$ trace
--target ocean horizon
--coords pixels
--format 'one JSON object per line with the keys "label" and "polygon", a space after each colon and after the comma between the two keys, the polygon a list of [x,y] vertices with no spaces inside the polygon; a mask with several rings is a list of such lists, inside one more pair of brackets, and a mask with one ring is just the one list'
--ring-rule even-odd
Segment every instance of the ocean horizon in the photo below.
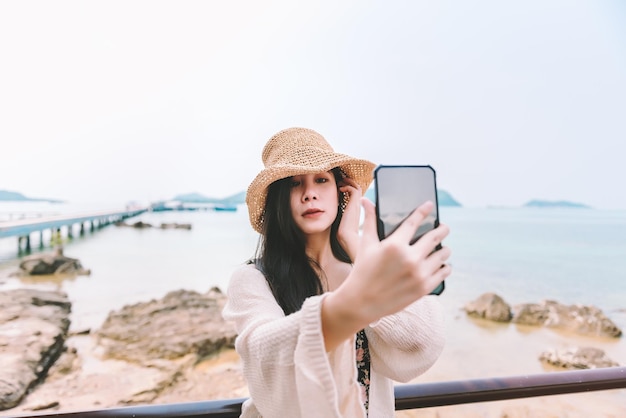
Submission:
{"label": "ocean horizon", "polygon": [[[562,208],[493,208],[440,207],[441,222],[449,225],[451,232],[444,244],[452,249],[453,274],[448,280],[445,296],[466,301],[486,291],[496,292],[512,304],[552,299],[568,304],[592,304],[610,311],[626,310],[626,210],[609,210]],[[134,277],[133,283],[142,283],[137,295],[154,294],[185,284],[200,289],[216,286],[225,289],[231,272],[238,264],[253,256],[259,236],[249,226],[246,205],[239,205],[237,212],[193,211],[147,212],[126,222],[132,223],[140,220],[157,225],[169,222],[192,223],[192,230],[135,230],[110,226],[64,242],[66,254],[80,259],[84,267],[93,270],[92,276],[54,284],[59,287],[71,289],[74,282],[98,286],[100,274],[106,274],[91,263],[119,264],[117,275]],[[68,214],[102,210],[124,210],[123,205],[88,203],[0,202],[0,222],[8,219],[7,214],[23,213],[30,217],[40,214]],[[7,272],[14,269],[20,257],[16,237],[0,238],[0,279],[18,285],[15,279],[7,279]],[[157,263],[175,267],[169,277],[161,277],[145,286],[147,278],[170,269],[155,264],[153,255],[162,255]],[[33,234],[33,253],[39,252],[37,234]],[[114,277],[102,280],[112,285],[117,282]],[[44,231],[44,244],[49,241],[49,231]],[[51,250],[47,245],[42,251]]]}

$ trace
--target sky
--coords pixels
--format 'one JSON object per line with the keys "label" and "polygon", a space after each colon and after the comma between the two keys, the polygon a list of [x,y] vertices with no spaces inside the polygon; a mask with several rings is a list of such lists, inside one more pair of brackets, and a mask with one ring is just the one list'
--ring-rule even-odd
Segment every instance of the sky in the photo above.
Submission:
{"label": "sky", "polygon": [[484,1],[308,1],[41,1],[3,0],[0,4],[0,190],[17,191],[27,196],[89,202],[151,202],[193,192],[223,198],[245,190],[262,167],[261,152],[266,140],[280,130],[297,125],[321,132],[337,151],[382,164],[428,164],[436,169],[438,185],[467,207],[518,206],[534,198],[580,202],[602,209],[626,209],[626,163],[626,6],[621,0],[535,0],[520,2]]}

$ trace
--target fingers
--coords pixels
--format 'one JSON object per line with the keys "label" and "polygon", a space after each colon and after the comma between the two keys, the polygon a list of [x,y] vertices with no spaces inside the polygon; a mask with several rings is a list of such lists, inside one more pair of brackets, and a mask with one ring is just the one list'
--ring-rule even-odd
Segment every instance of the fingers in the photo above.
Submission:
{"label": "fingers", "polygon": [[358,184],[351,179],[344,179],[342,185],[340,185],[339,190],[340,192],[347,193],[352,197],[353,196],[355,192],[362,193],[361,188]]}
{"label": "fingers", "polygon": [[425,274],[431,275],[436,273],[445,266],[448,260],[451,255],[451,251],[449,247],[444,246],[440,249],[431,253],[424,261],[424,268]]}
{"label": "fingers", "polygon": [[358,207],[358,200],[362,195],[361,187],[353,180],[349,178],[344,178],[340,184],[339,191],[344,194],[345,198],[344,204],[350,205],[352,201],[353,202],[357,202],[356,204]]}
{"label": "fingers", "polygon": [[376,217],[375,206],[367,197],[362,197],[361,201],[364,211],[363,232],[362,236],[362,240],[365,242],[379,241],[377,233],[377,222]]}
{"label": "fingers", "polygon": [[394,237],[404,242],[409,242],[412,238],[420,225],[425,218],[430,215],[434,206],[433,202],[427,201],[412,212],[402,223],[389,237]]}
{"label": "fingers", "polygon": [[434,250],[437,245],[441,244],[444,239],[448,236],[449,232],[449,227],[445,224],[440,224],[438,227],[428,232],[421,236],[419,240],[413,245],[419,251],[423,251],[429,254]]}
{"label": "fingers", "polygon": [[420,263],[418,276],[423,278],[419,280],[424,280],[424,288],[430,293],[443,281],[451,274],[452,270],[451,265],[446,263],[452,253],[448,247],[442,247],[441,249],[432,253],[424,260]]}
{"label": "fingers", "polygon": [[360,189],[360,187],[358,183],[354,180],[353,179],[348,177],[344,177],[341,181],[340,185],[341,187],[346,186],[351,186],[355,188]]}
{"label": "fingers", "polygon": [[429,293],[431,292],[442,282],[450,275],[452,270],[450,265],[444,265],[439,268],[434,274],[430,276],[430,281],[429,283],[431,288]]}

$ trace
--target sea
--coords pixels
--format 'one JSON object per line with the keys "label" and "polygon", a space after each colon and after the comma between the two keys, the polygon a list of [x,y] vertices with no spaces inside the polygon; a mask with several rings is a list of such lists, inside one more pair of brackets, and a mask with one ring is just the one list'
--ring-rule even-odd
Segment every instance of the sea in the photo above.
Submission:
{"label": "sea", "polygon": [[[622,365],[626,365],[626,335],[619,338],[583,337],[553,330],[496,323],[467,318],[462,306],[487,292],[495,292],[511,305],[522,303],[537,303],[547,299],[566,304],[595,305],[626,333],[626,210],[608,210],[569,208],[485,208],[440,207],[440,220],[450,227],[450,235],[443,244],[451,248],[453,273],[446,281],[446,289],[440,297],[446,316],[446,346],[437,363],[416,381],[437,381],[520,375],[555,371],[538,361],[539,353],[549,349],[588,346],[603,349],[608,357]],[[148,212],[126,221],[131,224],[139,220],[155,225],[172,222],[191,224],[191,229],[128,228],[111,225],[64,241],[64,255],[79,259],[83,267],[92,270],[89,276],[28,278],[13,277],[21,259],[16,237],[0,239],[0,290],[22,287],[56,289],[66,292],[72,302],[71,330],[98,329],[110,312],[127,305],[162,297],[168,292],[183,289],[205,292],[215,286],[225,291],[233,269],[254,255],[259,236],[250,228],[246,206],[241,204],[236,211],[188,211]],[[69,214],[100,210],[124,210],[122,205],[31,202],[0,202],[0,222],[13,218],[55,214]],[[595,392],[590,402],[600,404],[607,403],[626,407],[626,390]],[[35,236],[32,242],[34,253],[51,250],[49,245],[40,250]]]}

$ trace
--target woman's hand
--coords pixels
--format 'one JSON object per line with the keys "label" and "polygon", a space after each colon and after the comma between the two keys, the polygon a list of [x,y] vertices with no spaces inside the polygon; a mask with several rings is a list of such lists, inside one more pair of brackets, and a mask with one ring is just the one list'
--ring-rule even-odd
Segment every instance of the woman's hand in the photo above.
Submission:
{"label": "woman's hand", "polygon": [[337,237],[340,243],[350,258],[353,262],[356,258],[359,242],[359,227],[362,192],[361,187],[352,179],[347,177],[342,180],[343,184],[340,184],[339,191],[347,195],[347,203],[344,209],[341,221],[337,233]]}
{"label": "woman's hand", "polygon": [[452,272],[450,266],[445,264],[452,252],[445,246],[434,252],[435,247],[450,233],[448,227],[442,224],[437,228],[425,234],[413,245],[408,244],[423,219],[432,211],[433,203],[428,202],[418,208],[386,239],[380,241],[377,234],[375,208],[373,203],[365,198],[361,199],[365,212],[364,225],[352,271],[343,283],[325,298],[322,308],[322,316],[324,335],[327,350],[331,350],[344,340],[359,330],[385,316],[398,312],[423,296],[428,294]]}

